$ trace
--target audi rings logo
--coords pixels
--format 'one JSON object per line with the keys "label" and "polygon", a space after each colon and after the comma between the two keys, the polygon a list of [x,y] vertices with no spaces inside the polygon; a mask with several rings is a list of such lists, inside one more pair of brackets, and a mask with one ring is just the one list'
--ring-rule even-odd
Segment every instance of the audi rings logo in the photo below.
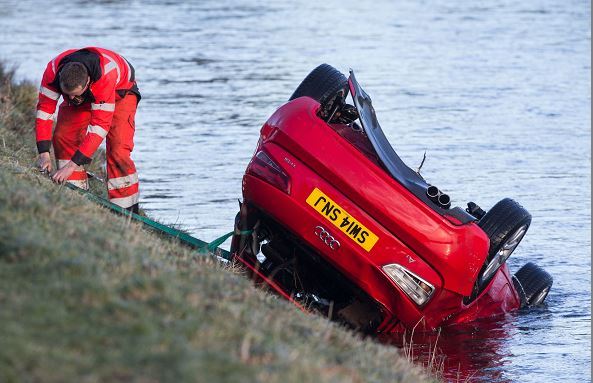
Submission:
{"label": "audi rings logo", "polygon": [[335,239],[324,227],[320,226],[316,226],[314,230],[314,234],[320,238],[323,242],[333,250],[336,250],[340,248],[340,242]]}

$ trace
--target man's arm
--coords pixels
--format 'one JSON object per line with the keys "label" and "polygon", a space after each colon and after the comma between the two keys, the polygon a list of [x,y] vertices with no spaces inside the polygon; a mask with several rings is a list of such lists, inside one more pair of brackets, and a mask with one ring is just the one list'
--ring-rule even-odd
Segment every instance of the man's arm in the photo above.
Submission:
{"label": "man's arm", "polygon": [[42,170],[49,171],[53,170],[49,154],[51,144],[52,130],[55,110],[60,94],[50,83],[54,81],[56,74],[56,68],[55,64],[56,58],[48,63],[43,75],[39,91],[36,115],[36,126],[35,124],[37,149],[39,154],[37,162],[37,166]]}

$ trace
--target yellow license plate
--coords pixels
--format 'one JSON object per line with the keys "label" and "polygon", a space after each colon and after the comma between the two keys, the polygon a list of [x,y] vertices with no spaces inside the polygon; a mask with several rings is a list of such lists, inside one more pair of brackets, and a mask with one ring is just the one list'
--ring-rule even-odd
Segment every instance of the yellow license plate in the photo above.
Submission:
{"label": "yellow license plate", "polygon": [[368,252],[373,248],[379,238],[351,215],[320,190],[316,187],[306,200],[307,204],[314,208],[320,214],[355,242]]}

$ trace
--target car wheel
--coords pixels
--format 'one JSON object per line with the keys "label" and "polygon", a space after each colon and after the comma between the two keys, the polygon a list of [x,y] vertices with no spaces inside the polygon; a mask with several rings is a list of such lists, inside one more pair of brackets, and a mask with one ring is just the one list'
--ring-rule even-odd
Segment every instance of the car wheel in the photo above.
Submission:
{"label": "car wheel", "polygon": [[521,307],[533,307],[542,304],[546,298],[553,284],[553,279],[551,275],[541,268],[530,261],[522,267],[513,277],[513,283],[521,299]]}
{"label": "car wheel", "polygon": [[478,283],[480,287],[484,287],[492,278],[496,272],[506,261],[519,244],[525,235],[531,223],[531,217],[530,213],[515,201],[509,198],[505,198],[493,206],[480,220],[478,224],[486,233],[490,240],[490,246],[488,256],[480,274]]}
{"label": "car wheel", "polygon": [[288,101],[291,101],[300,97],[307,96],[312,98],[321,104],[321,108],[319,112],[319,116],[326,121],[329,120],[334,113],[336,108],[343,103],[348,92],[348,80],[342,73],[333,67],[327,64],[322,64],[310,72],[294,92]]}

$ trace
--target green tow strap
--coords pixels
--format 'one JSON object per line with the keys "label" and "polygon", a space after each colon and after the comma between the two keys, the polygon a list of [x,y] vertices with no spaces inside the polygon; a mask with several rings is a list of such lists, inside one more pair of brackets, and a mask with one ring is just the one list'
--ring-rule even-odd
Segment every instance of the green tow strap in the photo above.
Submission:
{"label": "green tow strap", "polygon": [[[207,249],[212,252],[216,249],[230,237],[236,233],[232,231],[216,239],[208,244],[207,245]],[[244,230],[242,231],[238,231],[237,234],[242,235],[247,235],[251,234],[254,230]]]}
{"label": "green tow strap", "polygon": [[[209,243],[200,240],[182,231],[165,225],[143,216],[134,213],[88,191],[77,187],[69,183],[64,183],[67,187],[84,195],[90,200],[95,202],[115,212],[128,217],[143,224],[154,231],[177,239],[183,243],[196,250],[201,254],[211,254],[222,258],[229,261],[231,260],[231,253],[218,247],[235,232],[231,232]],[[241,234],[250,234],[246,232],[241,232]]]}

